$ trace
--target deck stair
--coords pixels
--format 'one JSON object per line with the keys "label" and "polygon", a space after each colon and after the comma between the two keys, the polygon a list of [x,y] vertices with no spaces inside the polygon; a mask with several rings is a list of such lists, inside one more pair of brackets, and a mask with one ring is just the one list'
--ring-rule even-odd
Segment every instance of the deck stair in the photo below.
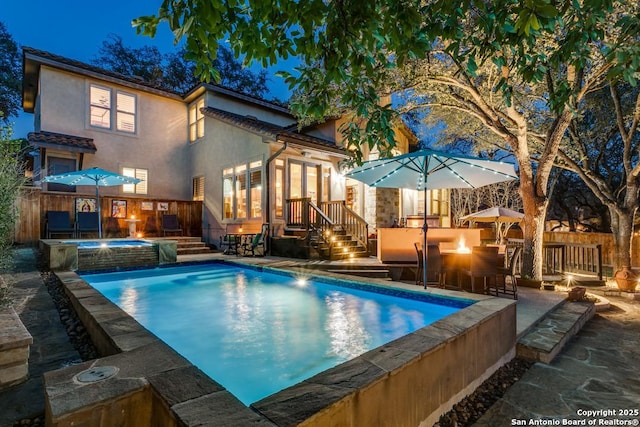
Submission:
{"label": "deck stair", "polygon": [[345,232],[340,226],[335,226],[332,231],[332,237],[329,242],[320,238],[317,233],[312,233],[310,237],[310,246],[316,250],[321,259],[336,260],[354,258],[369,257],[368,249],[350,235]]}
{"label": "deck stair", "polygon": [[189,255],[198,254],[213,253],[213,251],[202,241],[201,237],[192,237],[174,236],[172,237],[163,237],[157,239],[173,240],[177,241],[177,255]]}
{"label": "deck stair", "polygon": [[557,306],[521,335],[516,346],[516,355],[520,357],[549,364],[573,336],[577,334],[580,330],[595,314],[594,304],[587,302],[573,302],[565,301]]}

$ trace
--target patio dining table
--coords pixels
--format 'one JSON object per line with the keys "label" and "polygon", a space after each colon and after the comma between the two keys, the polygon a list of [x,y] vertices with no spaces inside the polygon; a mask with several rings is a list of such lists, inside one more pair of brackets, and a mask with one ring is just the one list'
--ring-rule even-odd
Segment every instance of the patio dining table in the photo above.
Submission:
{"label": "patio dining table", "polygon": [[222,253],[228,255],[233,255],[240,256],[240,248],[242,247],[243,243],[250,242],[257,233],[228,233],[225,238],[228,242],[228,248]]}
{"label": "patio dining table", "polygon": [[[460,271],[469,269],[471,261],[471,252],[463,252],[456,250],[441,250],[441,256],[443,268],[447,271],[446,278],[446,286],[458,287],[458,276]],[[505,260],[505,254],[504,253],[498,253],[497,267],[501,267],[504,266]],[[471,291],[471,284],[469,280],[462,281],[462,290]]]}

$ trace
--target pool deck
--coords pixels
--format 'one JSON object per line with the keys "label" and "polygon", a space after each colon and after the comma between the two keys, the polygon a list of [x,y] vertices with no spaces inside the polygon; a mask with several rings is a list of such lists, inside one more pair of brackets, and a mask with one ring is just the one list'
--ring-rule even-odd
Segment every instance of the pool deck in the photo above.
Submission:
{"label": "pool deck", "polygon": [[[16,250],[16,265],[13,271],[2,275],[6,281],[14,284],[15,308],[34,339],[29,364],[30,377],[28,381],[0,392],[0,426],[12,426],[15,421],[42,413],[44,409],[44,394],[42,390],[42,373],[61,367],[80,357],[69,343],[64,326],[59,322],[57,310],[51,300],[37,268],[35,256],[29,247]],[[582,341],[588,340],[589,351],[609,352],[614,346],[616,334],[625,334],[625,338],[629,340],[630,326],[636,327],[640,321],[639,302],[615,295],[606,297],[624,309],[627,314],[622,315],[616,310],[614,322],[600,320],[588,323],[589,331],[588,336],[575,338],[559,358],[565,377],[580,377],[584,366],[590,367],[589,361],[577,360],[577,366],[571,364],[571,353],[581,352]],[[517,306],[517,335],[521,338],[548,313],[564,301],[567,293],[520,288]],[[554,408],[554,398],[549,397],[547,407],[543,406],[529,395],[518,393],[519,385],[513,393],[509,392],[494,410],[488,413],[479,425],[493,425],[497,419],[519,418],[525,413],[534,413],[551,416],[557,412]],[[220,259],[285,268],[305,268],[305,261],[271,257],[255,258],[226,256],[221,254],[179,256],[178,262],[215,260]],[[611,384],[612,377],[616,377],[616,388],[634,390],[634,374],[615,368],[590,371],[587,378],[592,382],[600,380],[603,384]],[[612,360],[619,367],[626,361],[628,367],[636,366],[640,350],[636,347],[617,352]],[[545,389],[546,379],[528,375],[525,386]],[[355,261],[331,262],[338,265],[357,262],[363,266],[379,264],[377,260],[369,258]],[[417,286],[408,282],[392,282],[396,285],[415,290]],[[535,369],[547,372],[558,381],[558,374],[551,369],[541,367]],[[599,408],[609,408],[603,400]],[[597,397],[591,397],[593,404]]]}

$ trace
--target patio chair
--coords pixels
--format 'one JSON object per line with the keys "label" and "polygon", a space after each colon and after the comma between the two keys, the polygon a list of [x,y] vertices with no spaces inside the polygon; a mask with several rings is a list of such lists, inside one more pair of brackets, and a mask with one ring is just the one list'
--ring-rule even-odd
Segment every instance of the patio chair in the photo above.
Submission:
{"label": "patio chair", "polygon": [[[440,250],[438,245],[434,244],[428,244],[427,249],[427,286],[433,285],[439,287],[444,288],[445,282],[446,272],[443,268]],[[416,270],[416,285],[423,285],[424,278],[423,267],[424,261],[422,248],[422,244],[416,241],[414,245],[416,252],[418,263],[418,267]]]}
{"label": "patio chair", "polygon": [[116,238],[123,237],[123,233],[117,218],[113,217],[107,217],[104,226],[104,233],[106,237],[111,238],[115,237]]}
{"label": "patio chair", "polygon": [[183,235],[183,231],[180,227],[178,223],[177,215],[169,214],[165,214],[162,218],[162,227],[163,235],[165,236],[169,233],[180,233],[180,237]]}
{"label": "patio chair", "polygon": [[[462,289],[462,276],[468,276],[471,281],[471,292],[488,294],[488,286],[495,283],[497,274],[498,252],[498,247],[476,246],[472,248],[469,268],[459,270],[458,275],[458,286]],[[482,279],[482,287],[476,288],[476,279]]]}
{"label": "patio chair", "polygon": [[72,238],[75,237],[75,228],[72,226],[70,218],[70,213],[66,211],[46,211],[46,237],[51,239],[53,235],[60,234],[69,234]]}
{"label": "patio chair", "polygon": [[77,212],[76,231],[77,238],[81,238],[83,233],[98,233],[99,229],[98,212]]}
{"label": "patio chair", "polygon": [[522,250],[522,247],[516,247],[513,252],[509,260],[507,267],[497,268],[497,279],[495,285],[489,287],[490,294],[495,290],[495,296],[499,296],[500,294],[511,295],[513,299],[517,299],[517,284],[516,273]]}
{"label": "patio chair", "polygon": [[156,218],[155,216],[148,216],[145,222],[144,229],[144,234],[146,237],[155,236],[158,234],[158,230]]}
{"label": "patio chair", "polygon": [[269,226],[268,224],[263,224],[262,227],[261,232],[254,235],[253,238],[248,241],[242,242],[242,249],[243,255],[248,256],[246,255],[256,256],[257,250],[261,249],[261,255],[259,256],[264,256],[266,253],[266,243],[268,238]]}

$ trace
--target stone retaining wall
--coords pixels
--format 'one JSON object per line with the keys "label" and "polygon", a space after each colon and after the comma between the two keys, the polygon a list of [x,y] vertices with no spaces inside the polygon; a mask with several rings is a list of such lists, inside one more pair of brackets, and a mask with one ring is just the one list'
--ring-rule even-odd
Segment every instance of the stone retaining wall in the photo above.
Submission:
{"label": "stone retaining wall", "polygon": [[0,308],[0,390],[10,387],[26,380],[28,376],[28,362],[30,345],[33,343],[33,339],[28,331],[13,308]]}

